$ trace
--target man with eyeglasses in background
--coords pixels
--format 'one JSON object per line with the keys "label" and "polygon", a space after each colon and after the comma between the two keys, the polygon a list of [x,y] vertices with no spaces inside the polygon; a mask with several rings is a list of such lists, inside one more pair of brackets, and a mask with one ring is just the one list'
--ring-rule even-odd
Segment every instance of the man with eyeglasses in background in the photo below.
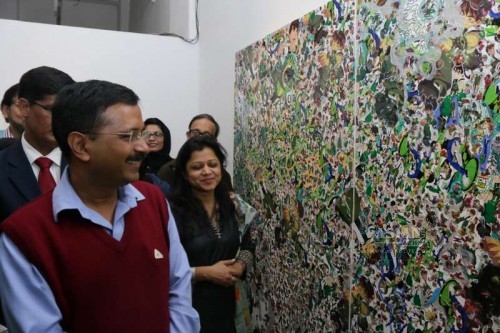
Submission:
{"label": "man with eyeglasses in background", "polygon": [[[63,87],[75,82],[69,75],[57,69],[45,66],[31,69],[20,78],[17,104],[24,118],[25,129],[20,140],[0,152],[0,223],[16,210],[41,194],[53,188],[60,178],[61,170],[66,164],[52,132],[52,119],[51,108],[57,94]],[[0,312],[0,323],[4,324],[4,319]]]}
{"label": "man with eyeglasses in background", "polygon": [[[217,140],[219,133],[220,129],[219,125],[213,117],[209,114],[199,114],[192,118],[189,124],[188,129],[186,133],[187,140],[191,139],[190,138],[202,135],[212,137]],[[173,180],[175,167],[176,165],[176,161],[175,159],[162,166],[158,172],[158,177],[169,184],[171,184]],[[233,189],[231,176],[224,167],[222,170],[222,181],[226,181],[228,186],[231,190]]]}
{"label": "man with eyeglasses in background", "polygon": [[91,80],[67,86],[58,94],[53,109],[53,131],[62,152],[69,162],[55,190],[46,193],[16,211],[0,225],[0,296],[4,303],[5,313],[10,332],[76,333],[81,332],[104,333],[122,332],[173,333],[197,333],[200,328],[199,317],[191,303],[191,272],[186,254],[181,244],[174,219],[164,195],[156,186],[139,180],[139,167],[149,151],[146,140],[150,135],[144,128],[138,96],[129,88],[106,81]]}
{"label": "man with eyeglasses in background", "polygon": [[57,94],[63,87],[75,82],[69,75],[57,69],[45,66],[31,69],[20,78],[17,104],[24,116],[25,130],[20,140],[9,147],[0,152],[0,222],[21,206],[53,187],[60,180],[61,170],[66,164],[52,132],[52,117],[51,108]]}

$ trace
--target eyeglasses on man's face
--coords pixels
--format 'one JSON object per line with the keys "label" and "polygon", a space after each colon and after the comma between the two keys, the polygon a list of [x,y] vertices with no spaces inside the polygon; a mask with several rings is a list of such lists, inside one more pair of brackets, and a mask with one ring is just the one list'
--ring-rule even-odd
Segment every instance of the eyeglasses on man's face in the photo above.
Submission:
{"label": "eyeglasses on man's face", "polygon": [[129,132],[119,132],[115,133],[103,132],[94,132],[88,133],[86,134],[97,135],[115,135],[119,137],[121,139],[129,142],[130,143],[135,143],[142,139],[143,140],[147,140],[150,136],[150,132],[138,130],[132,130]]}
{"label": "eyeglasses on man's face", "polygon": [[29,101],[27,102],[31,105],[35,105],[38,106],[43,109],[47,111],[51,112],[52,110],[53,105],[44,105],[39,103],[35,101]]}
{"label": "eyeglasses on man's face", "polygon": [[190,138],[198,136],[206,136],[214,138],[214,135],[212,133],[208,132],[201,132],[200,130],[194,129],[193,130],[189,130],[189,136]]}
{"label": "eyeglasses on man's face", "polygon": [[147,140],[151,138],[158,139],[163,138],[164,135],[163,134],[161,131],[156,131],[152,132],[148,131],[143,131],[142,134],[144,139]]}

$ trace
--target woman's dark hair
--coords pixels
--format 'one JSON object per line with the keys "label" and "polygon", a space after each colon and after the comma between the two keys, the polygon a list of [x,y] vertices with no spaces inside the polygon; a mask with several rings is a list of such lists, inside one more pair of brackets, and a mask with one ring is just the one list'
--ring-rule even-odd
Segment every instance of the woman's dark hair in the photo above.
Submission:
{"label": "woman's dark hair", "polygon": [[161,150],[157,152],[150,152],[143,163],[145,167],[150,169],[155,175],[163,165],[173,159],[170,155],[171,145],[171,136],[170,131],[166,125],[158,118],[149,118],[144,121],[144,126],[151,125],[155,125],[159,126],[163,134],[164,140],[163,146]]}
{"label": "woman's dark hair", "polygon": [[[198,136],[188,139],[180,149],[176,159],[176,165],[174,173],[174,180],[171,185],[171,193],[169,197],[169,201],[177,223],[181,240],[192,237],[196,226],[203,227],[208,219],[208,216],[201,201],[195,195],[190,184],[187,179],[187,164],[193,153],[208,148],[214,152],[220,163],[222,174],[222,169],[225,163],[226,155],[224,148],[213,138],[208,136]],[[230,190],[227,185],[227,182],[221,181],[215,189],[215,197],[218,204],[220,217],[219,223],[223,229],[224,222],[231,218],[235,213],[235,209],[229,195]]]}

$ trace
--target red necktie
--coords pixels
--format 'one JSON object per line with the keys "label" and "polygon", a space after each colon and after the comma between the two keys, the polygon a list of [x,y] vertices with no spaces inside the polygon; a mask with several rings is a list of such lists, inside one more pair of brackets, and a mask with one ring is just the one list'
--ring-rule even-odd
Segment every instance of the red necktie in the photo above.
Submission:
{"label": "red necktie", "polygon": [[40,157],[35,160],[35,163],[40,167],[40,171],[38,177],[38,182],[42,193],[44,193],[51,190],[55,187],[56,184],[52,175],[50,171],[50,167],[53,162],[48,158],[46,157]]}

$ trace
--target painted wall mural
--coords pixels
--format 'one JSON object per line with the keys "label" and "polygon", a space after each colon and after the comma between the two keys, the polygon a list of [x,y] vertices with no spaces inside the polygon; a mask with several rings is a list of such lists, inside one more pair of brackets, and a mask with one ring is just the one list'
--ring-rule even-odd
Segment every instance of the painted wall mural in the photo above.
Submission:
{"label": "painted wall mural", "polygon": [[236,190],[260,211],[261,218],[253,233],[258,245],[255,267],[251,277],[254,325],[258,332],[500,332],[500,75],[500,0],[405,0],[347,1],[333,0],[236,53],[234,179]]}

